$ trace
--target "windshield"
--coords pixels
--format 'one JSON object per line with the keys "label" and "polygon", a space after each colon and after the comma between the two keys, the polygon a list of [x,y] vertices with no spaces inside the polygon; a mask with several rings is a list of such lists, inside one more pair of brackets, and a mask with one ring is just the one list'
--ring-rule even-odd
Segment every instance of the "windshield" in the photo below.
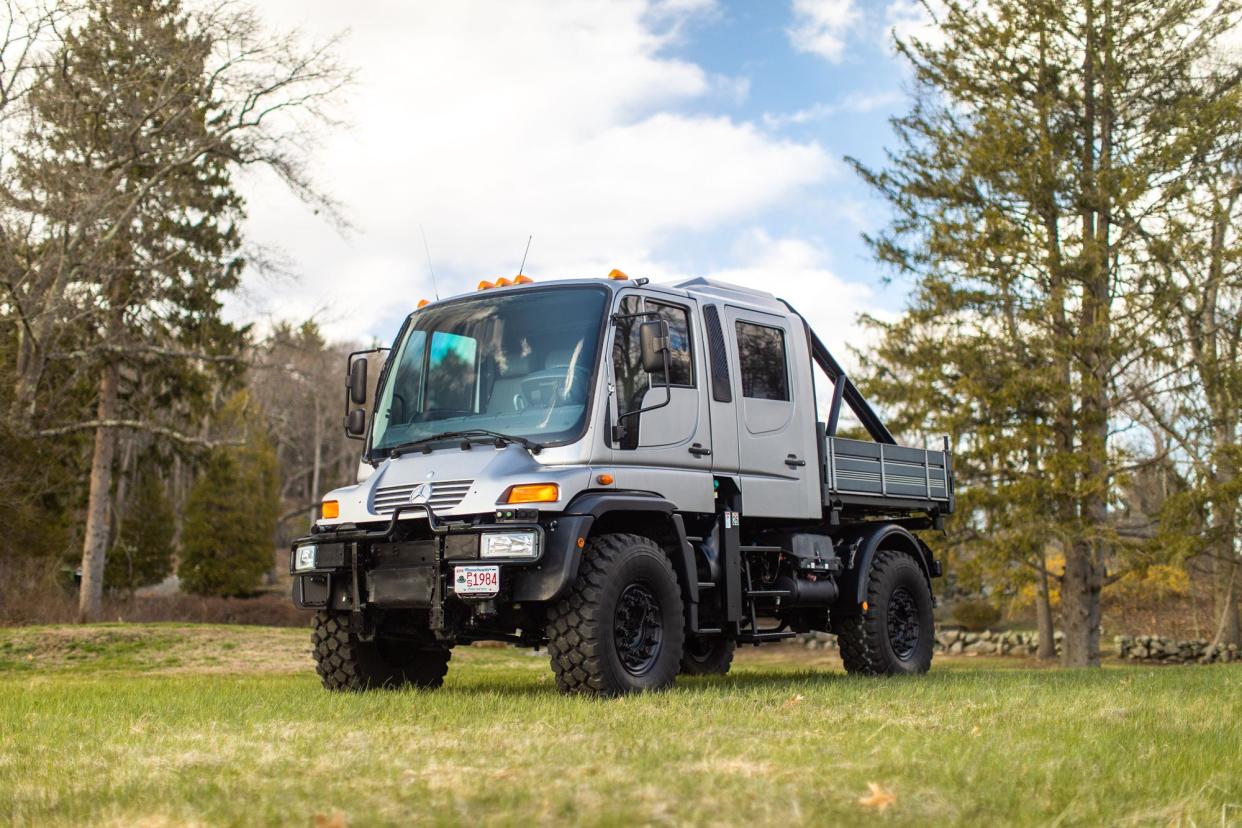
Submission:
{"label": "windshield", "polygon": [[503,292],[493,290],[472,299],[427,308],[414,314],[398,347],[375,414],[371,447],[381,450],[444,432],[486,429],[546,444],[576,439],[582,432],[589,405],[607,291],[592,286]]}

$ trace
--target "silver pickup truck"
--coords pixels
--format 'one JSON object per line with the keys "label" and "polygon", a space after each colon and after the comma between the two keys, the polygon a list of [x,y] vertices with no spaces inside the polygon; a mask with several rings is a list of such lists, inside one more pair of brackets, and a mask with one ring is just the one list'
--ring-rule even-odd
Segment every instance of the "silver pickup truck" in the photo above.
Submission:
{"label": "silver pickup truck", "polygon": [[[612,695],[670,687],[679,673],[724,674],[738,643],[760,644],[815,630],[837,633],[846,670],[866,674],[922,673],[931,665],[933,630],[931,579],[941,576],[941,564],[915,531],[939,528],[955,504],[950,452],[900,447],[800,314],[771,294],[702,279],[658,286],[614,271],[609,278],[534,283],[525,276],[421,307],[407,317],[392,348],[351,354],[346,387],[346,432],[364,442],[357,483],[326,494],[311,534],[292,547],[293,601],[314,612],[314,653],[324,686],[332,690],[441,685],[454,645],[486,639],[548,649],[558,686],[565,692]],[[871,440],[837,437],[843,404],[851,410]],[[369,410],[368,363],[383,358]]]}

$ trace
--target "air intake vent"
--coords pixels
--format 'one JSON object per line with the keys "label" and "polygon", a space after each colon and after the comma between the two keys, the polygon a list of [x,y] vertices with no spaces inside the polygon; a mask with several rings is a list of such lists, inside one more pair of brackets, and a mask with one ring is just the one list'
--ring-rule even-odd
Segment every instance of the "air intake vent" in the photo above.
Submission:
{"label": "air intake vent", "polygon": [[[473,484],[473,480],[458,480],[456,481],[443,481],[431,483],[431,492],[428,502],[433,511],[439,512],[454,508],[461,502]],[[421,484],[408,485],[378,488],[373,494],[372,512],[382,515],[391,515],[398,506],[409,503],[410,497],[416,486]]]}

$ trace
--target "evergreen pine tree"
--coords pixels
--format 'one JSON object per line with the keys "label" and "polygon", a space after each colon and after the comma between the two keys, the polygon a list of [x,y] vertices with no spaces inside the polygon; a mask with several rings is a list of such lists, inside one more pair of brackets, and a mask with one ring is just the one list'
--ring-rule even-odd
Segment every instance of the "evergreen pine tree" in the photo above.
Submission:
{"label": "evergreen pine tree", "polygon": [[105,573],[105,586],[110,589],[132,591],[139,587],[159,583],[171,573],[172,567],[175,518],[172,507],[166,496],[162,482],[151,470],[142,470],[138,475],[126,509],[126,517],[108,555]]}
{"label": "evergreen pine tree", "polygon": [[203,472],[191,490],[186,508],[182,553],[178,572],[183,590],[192,594],[222,596],[243,596],[253,594],[273,562],[275,533],[280,510],[278,464],[271,443],[262,434],[253,434],[244,446],[223,446],[211,450],[204,465]]}

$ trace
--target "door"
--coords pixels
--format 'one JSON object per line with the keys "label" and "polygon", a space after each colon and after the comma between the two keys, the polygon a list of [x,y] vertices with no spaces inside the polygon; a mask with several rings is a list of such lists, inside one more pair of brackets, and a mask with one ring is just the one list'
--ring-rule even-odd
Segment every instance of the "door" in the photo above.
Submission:
{"label": "door", "polygon": [[734,373],[740,482],[744,514],[752,517],[819,518],[822,512],[809,351],[805,332],[799,320],[753,310],[727,306],[725,339],[729,341]]}
{"label": "door", "polygon": [[[655,491],[674,503],[680,511],[713,511],[711,436],[705,392],[706,384],[701,333],[693,300],[645,291],[627,291],[620,294],[610,356],[613,422],[622,426],[612,443],[617,488]],[[648,375],[642,368],[639,334],[640,323],[654,319],[663,319],[669,327],[670,372],[668,389],[660,382],[660,375]],[[621,414],[646,408],[653,409],[620,419]]]}

